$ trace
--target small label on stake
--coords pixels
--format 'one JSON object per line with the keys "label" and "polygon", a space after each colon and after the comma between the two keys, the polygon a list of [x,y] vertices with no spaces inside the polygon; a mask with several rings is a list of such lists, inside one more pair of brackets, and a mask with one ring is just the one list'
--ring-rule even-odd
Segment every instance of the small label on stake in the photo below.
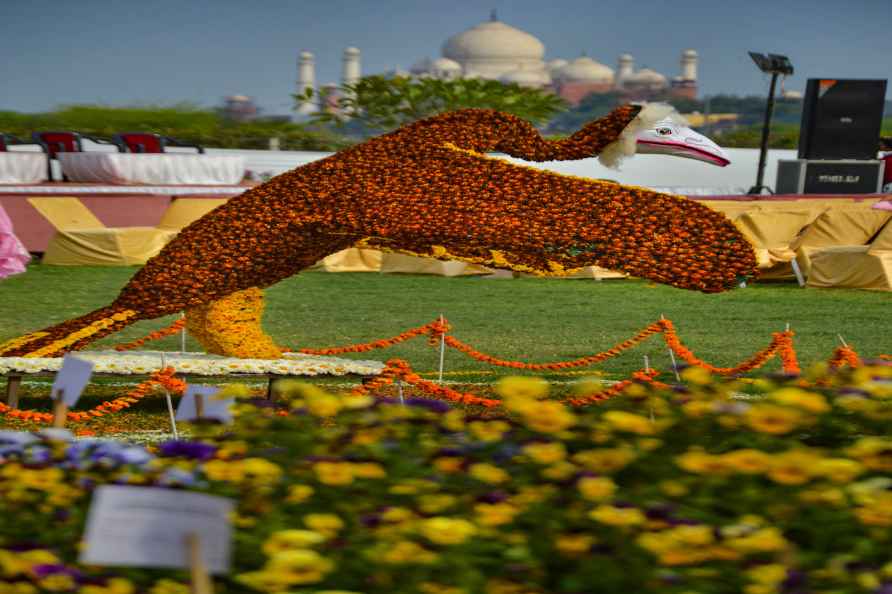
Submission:
{"label": "small label on stake", "polygon": [[220,398],[215,395],[220,389],[214,386],[196,385],[189,385],[178,405],[176,416],[176,421],[189,421],[197,419],[214,419],[228,424],[232,422],[232,415],[230,408],[234,402],[234,398]]}
{"label": "small label on stake", "polygon": [[95,490],[88,514],[80,562],[88,565],[180,568],[190,568],[189,538],[198,539],[203,560],[211,574],[226,574],[230,567],[231,524],[229,518],[234,506],[233,501],[222,497],[160,488],[105,485]]}
{"label": "small label on stake", "polygon": [[51,389],[51,397],[56,400],[61,392],[63,402],[69,407],[74,407],[90,379],[94,366],[93,362],[75,357],[71,355],[66,355],[63,360],[63,364],[56,376]]}

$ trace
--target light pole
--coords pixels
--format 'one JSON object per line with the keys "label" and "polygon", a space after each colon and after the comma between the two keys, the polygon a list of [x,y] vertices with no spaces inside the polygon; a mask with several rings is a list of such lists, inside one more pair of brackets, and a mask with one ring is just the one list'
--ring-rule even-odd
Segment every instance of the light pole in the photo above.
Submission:
{"label": "light pole", "polygon": [[775,54],[764,54],[749,52],[750,56],[762,72],[772,74],[766,109],[761,141],[760,154],[756,183],[747,194],[760,194],[763,188],[772,190],[768,187],[763,185],[764,170],[766,162],[770,125],[774,104],[774,96],[778,75],[792,75],[794,71],[793,66],[788,57]]}

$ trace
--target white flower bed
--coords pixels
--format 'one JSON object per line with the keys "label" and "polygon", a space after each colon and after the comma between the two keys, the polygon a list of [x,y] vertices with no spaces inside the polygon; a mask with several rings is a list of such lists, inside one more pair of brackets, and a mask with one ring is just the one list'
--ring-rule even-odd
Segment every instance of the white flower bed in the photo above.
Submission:
{"label": "white flower bed", "polygon": [[[296,353],[285,353],[282,359],[239,359],[201,353],[144,351],[119,352],[115,351],[78,351],[74,356],[94,362],[94,372],[117,374],[148,374],[162,368],[162,354],[165,365],[174,367],[177,373],[193,375],[220,376],[235,374],[266,374],[296,376],[339,375],[353,374],[362,375],[378,375],[384,367],[382,362],[367,360],[351,360],[334,357],[311,355]],[[18,373],[27,374],[58,371],[62,364],[62,358],[0,357],[0,374]]]}

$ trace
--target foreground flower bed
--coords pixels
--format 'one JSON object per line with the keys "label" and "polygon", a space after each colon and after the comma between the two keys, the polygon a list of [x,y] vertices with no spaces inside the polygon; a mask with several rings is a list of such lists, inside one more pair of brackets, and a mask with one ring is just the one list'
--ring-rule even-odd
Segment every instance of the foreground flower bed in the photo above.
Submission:
{"label": "foreground flower bed", "polygon": [[665,391],[634,384],[620,397],[579,411],[547,399],[547,385],[531,378],[508,378],[498,385],[508,413],[455,409],[431,400],[399,402],[327,394],[311,386],[283,381],[282,408],[240,403],[235,427],[196,424],[194,441],[165,443],[151,451],[114,442],[5,439],[0,451],[0,592],[165,593],[188,592],[185,572],[108,569],[78,566],[77,549],[93,488],[108,482],[196,490],[233,497],[238,501],[232,574],[214,580],[218,592],[244,592],[493,594],[621,592],[700,593],[888,592],[892,584],[892,440],[887,436],[892,414],[892,367],[863,367],[831,373],[819,369],[799,378],[717,379],[696,368],[685,372],[687,387]]}

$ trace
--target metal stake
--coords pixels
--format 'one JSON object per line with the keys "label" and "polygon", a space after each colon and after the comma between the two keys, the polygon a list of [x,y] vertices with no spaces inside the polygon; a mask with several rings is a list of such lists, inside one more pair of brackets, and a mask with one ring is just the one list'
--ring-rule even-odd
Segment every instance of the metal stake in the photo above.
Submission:
{"label": "metal stake", "polygon": [[[173,435],[174,439],[178,439],[178,432],[176,424],[175,415],[171,396],[166,386],[163,387],[166,400]],[[166,361],[164,353],[162,351],[161,357],[162,365],[162,369],[166,368]]]}
{"label": "metal stake", "polygon": [[[440,342],[439,370],[438,377],[438,381],[442,386],[443,380],[444,365],[445,351],[445,332],[441,333]],[[444,317],[441,313],[440,318],[441,327],[444,323]]]}

